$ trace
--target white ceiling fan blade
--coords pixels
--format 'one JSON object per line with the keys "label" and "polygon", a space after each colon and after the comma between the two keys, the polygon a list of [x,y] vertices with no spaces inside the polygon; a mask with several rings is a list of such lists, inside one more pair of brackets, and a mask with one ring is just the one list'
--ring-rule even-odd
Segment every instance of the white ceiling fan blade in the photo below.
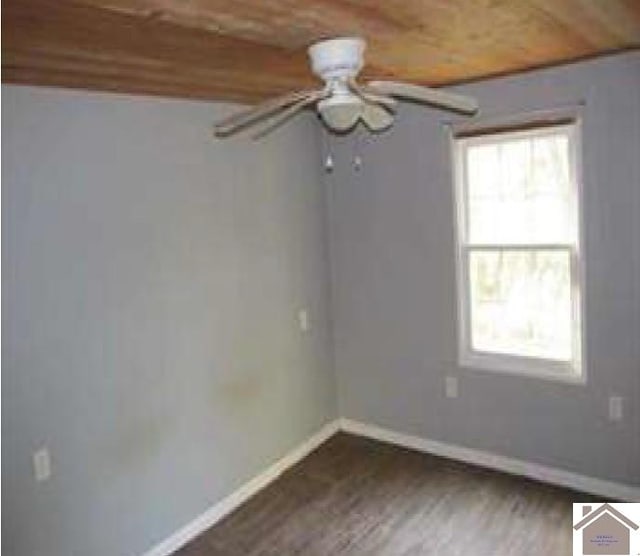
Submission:
{"label": "white ceiling fan blade", "polygon": [[388,109],[378,104],[367,102],[364,107],[362,112],[361,117],[367,127],[372,131],[382,131],[390,127],[394,120],[393,115]]}
{"label": "white ceiling fan blade", "polygon": [[285,110],[279,114],[265,127],[252,136],[255,140],[263,137],[284,123],[293,116],[300,110],[313,103],[327,96],[327,92],[323,91],[316,91],[292,104]]}
{"label": "white ceiling fan blade", "polygon": [[215,135],[224,137],[232,134],[253,123],[263,119],[286,108],[291,105],[306,99],[318,93],[317,89],[312,91],[304,91],[291,93],[271,99],[251,108],[234,114],[218,122],[214,126],[214,131]]}
{"label": "white ceiling fan blade", "polygon": [[349,79],[349,87],[359,96],[370,103],[376,103],[385,106],[389,111],[394,111],[398,103],[391,97],[382,95],[365,87],[360,86],[354,79]]}
{"label": "white ceiling fan blade", "polygon": [[425,103],[457,111],[468,114],[474,114],[478,109],[478,102],[473,98],[448,92],[443,90],[430,88],[408,83],[385,81],[372,81],[367,84],[367,88],[379,93]]}

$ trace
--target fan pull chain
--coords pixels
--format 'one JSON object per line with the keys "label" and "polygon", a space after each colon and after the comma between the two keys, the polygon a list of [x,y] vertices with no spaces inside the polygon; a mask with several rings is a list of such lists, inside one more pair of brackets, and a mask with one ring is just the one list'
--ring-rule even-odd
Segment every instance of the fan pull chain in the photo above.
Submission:
{"label": "fan pull chain", "polygon": [[361,170],[362,166],[362,157],[359,155],[355,155],[353,160],[353,164],[354,170],[359,171]]}
{"label": "fan pull chain", "polygon": [[328,174],[332,172],[334,168],[334,164],[333,159],[330,153],[328,153],[325,160],[324,166],[325,170]]}
{"label": "fan pull chain", "polygon": [[353,136],[353,155],[352,164],[354,171],[358,172],[362,169],[363,159],[362,160],[361,135],[357,129]]}
{"label": "fan pull chain", "polygon": [[327,131],[323,126],[322,129],[321,134],[322,140],[323,162],[323,166],[326,173],[332,173],[335,167],[334,159],[331,153],[330,142],[329,136]]}

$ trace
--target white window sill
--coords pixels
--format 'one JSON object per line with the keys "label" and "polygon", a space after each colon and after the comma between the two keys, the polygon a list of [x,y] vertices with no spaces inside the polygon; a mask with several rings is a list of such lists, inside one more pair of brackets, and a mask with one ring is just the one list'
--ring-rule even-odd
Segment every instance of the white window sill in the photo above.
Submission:
{"label": "white window sill", "polygon": [[576,372],[572,364],[550,360],[506,355],[488,354],[474,352],[461,354],[459,358],[460,367],[474,371],[490,372],[539,379],[556,382],[580,385],[585,385],[587,381],[584,367],[581,372]]}

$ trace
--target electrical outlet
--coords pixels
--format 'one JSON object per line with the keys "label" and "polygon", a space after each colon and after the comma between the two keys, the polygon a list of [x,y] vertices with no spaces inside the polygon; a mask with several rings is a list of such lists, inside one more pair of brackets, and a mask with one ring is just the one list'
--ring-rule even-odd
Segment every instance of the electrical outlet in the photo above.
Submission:
{"label": "electrical outlet", "polygon": [[445,383],[445,390],[447,398],[458,398],[458,381],[457,377],[451,376],[446,376]]}
{"label": "electrical outlet", "polygon": [[301,309],[298,313],[298,321],[299,327],[302,332],[308,332],[310,328],[310,324],[309,320],[308,311],[305,309]]}
{"label": "electrical outlet", "polygon": [[34,476],[37,482],[47,481],[51,475],[51,463],[48,448],[44,447],[33,453],[33,462]]}
{"label": "electrical outlet", "polygon": [[623,420],[623,401],[622,397],[618,396],[610,396],[609,401],[609,420],[613,422],[618,422]]}

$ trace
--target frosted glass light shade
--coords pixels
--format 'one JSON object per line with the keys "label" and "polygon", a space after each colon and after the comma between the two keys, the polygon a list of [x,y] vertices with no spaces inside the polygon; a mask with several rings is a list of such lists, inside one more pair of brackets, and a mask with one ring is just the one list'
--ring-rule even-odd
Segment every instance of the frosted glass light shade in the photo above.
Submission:
{"label": "frosted glass light shade", "polygon": [[324,122],[331,129],[337,131],[346,131],[355,125],[362,114],[363,106],[363,102],[357,97],[353,95],[335,95],[320,102],[318,108]]}
{"label": "frosted glass light shade", "polygon": [[371,103],[367,103],[364,107],[361,115],[362,119],[368,128],[372,131],[381,131],[386,129],[391,126],[394,120],[393,115],[388,110],[381,106]]}

